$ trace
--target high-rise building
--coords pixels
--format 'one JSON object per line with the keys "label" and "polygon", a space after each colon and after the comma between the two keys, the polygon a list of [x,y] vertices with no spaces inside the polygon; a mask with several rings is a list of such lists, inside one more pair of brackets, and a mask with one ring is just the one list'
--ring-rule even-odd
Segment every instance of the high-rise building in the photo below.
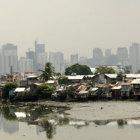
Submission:
{"label": "high-rise building", "polygon": [[31,59],[34,60],[35,56],[35,52],[33,51],[28,50],[30,51],[26,52],[26,57],[27,59]]}
{"label": "high-rise building", "polygon": [[104,61],[104,58],[102,50],[99,48],[94,48],[93,51],[93,60],[95,65],[103,65]]}
{"label": "high-rise building", "polygon": [[51,62],[55,69],[55,72],[64,73],[65,68],[64,61],[64,54],[60,52],[50,52],[49,55],[49,62]]}
{"label": "high-rise building", "polygon": [[106,49],[105,52],[105,56],[106,58],[111,56],[111,49]]}
{"label": "high-rise building", "polygon": [[132,67],[132,71],[133,73],[137,72],[140,68],[140,45],[138,43],[134,43],[130,46],[129,51],[129,58],[130,64]]}
{"label": "high-rise building", "polygon": [[78,63],[82,65],[86,65],[90,66],[89,61],[90,60],[86,57],[81,57],[80,56],[79,61]]}
{"label": "high-rise building", "polygon": [[40,69],[44,69],[45,65],[48,60],[47,57],[47,53],[45,52],[43,53],[41,53],[37,54],[36,58],[36,62],[38,70]]}
{"label": "high-rise building", "polygon": [[26,59],[31,60],[32,60],[33,64],[33,72],[35,68],[36,59],[35,61],[35,52],[30,50],[29,49],[27,53],[26,51]]}
{"label": "high-rise building", "polygon": [[19,71],[22,72],[29,71],[33,71],[33,60],[32,59],[28,59],[24,57],[21,57],[19,61]]}
{"label": "high-rise building", "polygon": [[14,45],[9,43],[7,44],[2,46],[2,74],[7,74],[18,70],[18,61],[17,50],[17,46]]}
{"label": "high-rise building", "polygon": [[127,48],[123,47],[122,48],[118,48],[117,50],[117,54],[120,64],[121,62],[122,67],[124,67],[128,65],[128,52]]}
{"label": "high-rise building", "polygon": [[71,55],[70,59],[71,65],[78,63],[78,54],[75,54]]}
{"label": "high-rise building", "polygon": [[47,61],[47,53],[45,51],[45,44],[39,44],[36,40],[35,42],[35,55],[34,64],[34,68],[35,72],[39,72],[40,69],[44,69],[45,65],[45,64]]}
{"label": "high-rise building", "polygon": [[36,54],[40,53],[44,53],[45,51],[45,44],[39,44],[36,40],[35,43],[35,52]]}

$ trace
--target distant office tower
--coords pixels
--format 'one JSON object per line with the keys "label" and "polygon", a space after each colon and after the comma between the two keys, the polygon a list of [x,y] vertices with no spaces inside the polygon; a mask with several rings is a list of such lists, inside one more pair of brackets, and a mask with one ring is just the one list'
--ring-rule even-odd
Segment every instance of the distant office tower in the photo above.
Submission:
{"label": "distant office tower", "polygon": [[29,49],[27,53],[26,51],[26,59],[32,60],[33,62],[33,72],[34,70],[36,61],[35,58],[35,52],[30,50]]}
{"label": "distant office tower", "polygon": [[71,65],[78,63],[78,54],[75,54],[71,55],[70,59]]}
{"label": "distant office tower", "polygon": [[89,59],[86,57],[81,57],[80,56],[79,61],[78,63],[82,65],[88,65],[89,67]]}
{"label": "distant office tower", "polygon": [[130,64],[132,67],[132,71],[133,73],[137,72],[140,68],[140,56],[139,58],[140,52],[140,45],[138,43],[134,43],[130,46],[129,51],[129,58]]}
{"label": "distant office tower", "polygon": [[17,50],[17,46],[14,45],[9,43],[10,44],[3,45],[2,48],[2,74],[7,74],[18,70],[18,61]]}
{"label": "distant office tower", "polygon": [[99,48],[94,48],[93,51],[93,60],[96,66],[97,65],[102,65],[104,63],[104,59],[102,58],[104,58],[102,50]]}
{"label": "distant office tower", "polygon": [[117,50],[117,54],[119,61],[121,64],[123,68],[128,65],[128,52],[127,48],[123,47],[124,48],[118,48]]}
{"label": "distant office tower", "polygon": [[44,53],[45,51],[45,44],[39,44],[36,40],[35,43],[35,52],[36,54],[40,53]]}
{"label": "distant office tower", "polygon": [[106,49],[105,52],[105,56],[106,58],[111,56],[111,49]]}
{"label": "distant office tower", "polygon": [[33,60],[31,59],[26,59],[25,57],[21,57],[19,61],[19,71],[22,72],[29,71],[33,71]]}
{"label": "distant office tower", "polygon": [[26,57],[27,59],[31,59],[34,60],[35,56],[35,52],[33,51],[28,50],[30,51],[26,52]]}
{"label": "distant office tower", "polygon": [[51,62],[55,69],[55,72],[64,73],[65,66],[64,59],[64,54],[60,52],[50,52],[49,55],[49,62]]}
{"label": "distant office tower", "polygon": [[35,43],[35,59],[34,59],[35,61],[34,65],[35,69],[34,67],[35,71],[35,72],[39,72],[40,69],[44,69],[45,65],[47,61],[47,53],[45,51],[45,44],[39,44],[36,40]]}
{"label": "distant office tower", "polygon": [[45,52],[43,53],[39,53],[36,57],[37,62],[36,60],[36,62],[39,67],[37,68],[40,69],[44,69],[45,65],[48,60],[47,57],[47,53]]}

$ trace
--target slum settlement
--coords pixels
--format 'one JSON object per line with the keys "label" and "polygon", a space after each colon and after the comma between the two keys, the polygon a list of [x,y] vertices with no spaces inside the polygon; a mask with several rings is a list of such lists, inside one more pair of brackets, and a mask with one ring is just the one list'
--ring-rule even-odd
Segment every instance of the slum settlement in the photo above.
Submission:
{"label": "slum settlement", "polygon": [[4,88],[7,83],[16,83],[17,85],[18,86],[14,87],[8,91],[8,100],[21,101],[33,101],[41,99],[45,99],[59,101],[78,101],[97,100],[113,100],[136,99],[140,99],[140,74],[126,74],[119,76],[121,75],[115,74],[107,74],[85,75],[78,75],[62,76],[66,79],[65,80],[61,80],[58,76],[54,77],[50,80],[45,81],[41,81],[39,75],[37,75],[32,72],[25,72],[23,78],[18,72],[16,73],[11,74],[13,75],[8,75],[1,77],[0,92],[1,98],[5,97],[4,95],[3,97]]}

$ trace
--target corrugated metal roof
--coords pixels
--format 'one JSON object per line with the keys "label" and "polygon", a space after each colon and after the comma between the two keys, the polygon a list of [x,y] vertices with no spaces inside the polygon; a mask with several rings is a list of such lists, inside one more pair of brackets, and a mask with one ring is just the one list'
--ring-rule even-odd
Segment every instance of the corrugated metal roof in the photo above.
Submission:
{"label": "corrugated metal roof", "polygon": [[132,81],[131,84],[140,84],[140,79],[136,79]]}
{"label": "corrugated metal roof", "polygon": [[99,89],[97,88],[92,88],[91,92],[92,91],[95,91]]}
{"label": "corrugated metal roof", "polygon": [[121,86],[116,86],[110,89],[114,90],[121,89]]}
{"label": "corrugated metal roof", "polygon": [[27,76],[27,78],[37,78],[39,76],[35,75],[31,75]]}
{"label": "corrugated metal roof", "polygon": [[74,76],[65,76],[68,77],[69,80],[82,80],[84,77],[84,75],[78,75]]}
{"label": "corrugated metal roof", "polygon": [[73,76],[69,75],[71,76],[65,76],[70,80],[81,80],[85,77],[87,77],[91,78],[95,76],[96,75],[77,75]]}
{"label": "corrugated metal roof", "polygon": [[130,83],[121,83],[122,87],[124,85],[128,85],[128,86],[132,84]]}
{"label": "corrugated metal roof", "polygon": [[49,80],[45,83],[52,84],[56,83],[55,82],[55,80]]}
{"label": "corrugated metal roof", "polygon": [[126,74],[126,78],[140,78],[140,74]]}
{"label": "corrugated metal roof", "polygon": [[78,93],[80,94],[88,94],[88,91],[85,91],[83,90]]}
{"label": "corrugated metal roof", "polygon": [[36,82],[38,83],[34,83],[34,85],[39,86],[43,84],[44,83],[40,83]]}
{"label": "corrugated metal roof", "polygon": [[16,88],[14,92],[24,92],[25,90],[25,88]]}
{"label": "corrugated metal roof", "polygon": [[117,78],[117,74],[105,74],[107,77],[112,78]]}
{"label": "corrugated metal roof", "polygon": [[91,78],[95,76],[96,75],[84,75],[87,77]]}

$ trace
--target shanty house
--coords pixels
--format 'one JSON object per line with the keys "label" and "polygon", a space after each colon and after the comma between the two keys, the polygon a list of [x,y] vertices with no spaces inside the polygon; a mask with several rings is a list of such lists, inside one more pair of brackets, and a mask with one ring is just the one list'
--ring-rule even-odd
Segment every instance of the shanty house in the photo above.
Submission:
{"label": "shanty house", "polygon": [[124,98],[128,98],[130,96],[131,84],[132,83],[121,83],[121,97]]}
{"label": "shanty house", "polygon": [[71,83],[77,83],[82,81],[84,77],[84,75],[75,75],[73,76],[66,76]]}
{"label": "shanty house", "polygon": [[134,94],[134,96],[140,96],[140,79],[136,79],[131,82],[132,88],[132,90]]}
{"label": "shanty house", "polygon": [[121,96],[121,86],[115,86],[111,88],[111,95],[113,99],[119,99]]}

